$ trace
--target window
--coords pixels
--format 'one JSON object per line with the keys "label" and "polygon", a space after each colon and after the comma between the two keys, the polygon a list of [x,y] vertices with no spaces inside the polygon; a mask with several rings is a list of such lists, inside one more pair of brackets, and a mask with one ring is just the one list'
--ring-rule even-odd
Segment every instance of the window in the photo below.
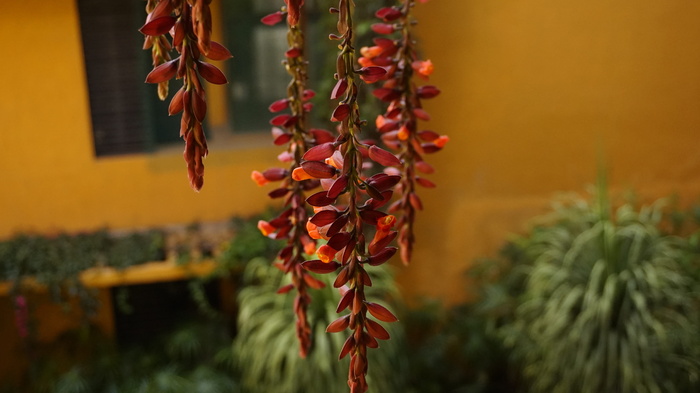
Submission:
{"label": "window", "polygon": [[[232,126],[235,131],[268,131],[270,115],[267,109],[272,102],[286,96],[286,88],[291,78],[281,64],[288,47],[287,38],[287,25],[283,22],[271,27],[263,24],[259,20],[266,15],[279,10],[283,2],[279,0],[223,0],[222,4],[224,24],[225,45],[231,50],[235,57],[225,65],[230,81],[227,94]],[[319,30],[318,22],[321,12],[327,10],[316,1],[310,0],[305,3],[306,20],[311,21],[304,27],[308,36],[318,37],[313,30]],[[317,46],[307,48],[306,58],[314,59],[318,58],[313,51]],[[328,49],[332,50],[336,44],[327,40]],[[321,63],[315,60],[311,62],[311,68]],[[311,75],[314,81],[319,80]]]}
{"label": "window", "polygon": [[95,156],[102,156],[147,152],[159,144],[174,142],[179,139],[179,119],[167,116],[168,101],[162,102],[157,98],[155,86],[148,85],[143,82],[150,68],[150,53],[141,49],[144,37],[137,30],[145,21],[144,1],[139,0],[78,0],[83,47],[91,115]]}

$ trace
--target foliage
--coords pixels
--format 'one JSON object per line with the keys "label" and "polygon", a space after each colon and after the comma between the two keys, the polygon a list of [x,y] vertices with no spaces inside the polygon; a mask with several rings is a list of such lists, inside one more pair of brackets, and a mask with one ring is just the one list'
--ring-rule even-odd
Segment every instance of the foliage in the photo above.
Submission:
{"label": "foliage", "polygon": [[448,309],[436,302],[427,302],[420,307],[409,311],[403,319],[407,328],[409,361],[408,386],[407,393],[481,393],[514,392],[517,381],[515,374],[508,368],[508,352],[494,334],[490,326],[491,317],[480,310],[480,304],[463,303]]}
{"label": "foliage", "polygon": [[523,263],[512,277],[514,283],[525,284],[520,295],[501,291],[502,300],[491,303],[505,305],[504,317],[500,322],[499,332],[505,344],[512,349],[515,360],[530,383],[532,392],[691,392],[699,388],[700,366],[700,309],[696,257],[685,239],[664,234],[659,228],[663,217],[660,203],[636,209],[628,203],[622,206],[613,214],[604,189],[599,192],[596,206],[577,198],[558,205],[546,224],[536,227],[528,236],[515,240],[513,256]]}
{"label": "foliage", "polygon": [[[340,362],[333,360],[334,355],[340,352],[344,338],[325,333],[326,326],[337,317],[336,306],[340,297],[326,274],[320,277],[328,286],[312,293],[313,299],[308,310],[314,344],[307,358],[303,359],[298,356],[298,347],[295,342],[294,315],[291,305],[292,296],[276,294],[276,290],[288,282],[283,273],[262,258],[256,258],[249,263],[244,272],[244,286],[238,297],[240,307],[238,319],[239,331],[233,346],[236,365],[246,392],[320,392],[329,393],[345,391],[347,358]],[[402,359],[403,335],[400,327],[395,324],[390,327],[392,339],[383,343],[383,349],[369,354],[373,366],[368,373],[374,390],[385,392],[403,391],[402,378],[406,366]],[[396,296],[397,290],[392,281],[392,276],[386,268],[374,270],[372,277],[374,285],[368,291],[373,297],[388,300]]]}
{"label": "foliage", "polygon": [[215,393],[235,393],[239,391],[237,383],[232,377],[229,344],[231,339],[221,325],[208,322],[200,322],[184,326],[145,346],[141,345],[119,350],[114,346],[112,340],[102,336],[95,330],[84,329],[66,334],[57,341],[38,348],[40,361],[32,365],[32,379],[30,384],[21,388],[28,393],[57,393],[109,392],[130,393],[178,393],[182,392]]}
{"label": "foliage", "polygon": [[223,245],[222,249],[216,260],[225,271],[233,269],[238,270],[242,270],[247,262],[257,257],[261,257],[273,259],[280,247],[277,243],[268,238],[260,236],[257,226],[257,222],[262,219],[269,219],[273,214],[269,211],[250,217],[235,217],[231,219],[230,225],[234,234],[229,242]]}
{"label": "foliage", "polygon": [[96,306],[90,291],[83,287],[78,278],[81,271],[97,266],[108,266],[121,269],[145,262],[164,259],[164,232],[157,230],[153,230],[116,237],[108,234],[104,229],[93,233],[83,233],[74,235],[62,234],[52,237],[33,235],[20,235],[0,243],[0,281],[10,281],[14,283],[13,292],[21,291],[23,279],[31,277],[38,283],[47,286],[54,300],[67,304],[63,300],[68,296],[78,296],[84,308],[89,312]]}

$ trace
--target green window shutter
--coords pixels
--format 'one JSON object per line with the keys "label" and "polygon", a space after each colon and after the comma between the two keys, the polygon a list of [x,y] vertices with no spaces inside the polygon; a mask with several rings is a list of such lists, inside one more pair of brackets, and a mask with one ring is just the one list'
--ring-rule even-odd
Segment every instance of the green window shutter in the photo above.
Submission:
{"label": "green window shutter", "polygon": [[143,36],[138,30],[145,20],[144,2],[139,0],[78,0],[78,6],[91,114],[95,156],[104,156],[147,152],[157,144],[173,142],[179,140],[179,118],[167,116],[168,101],[162,102],[157,98],[155,85],[145,85],[144,80],[150,69],[150,52],[142,50]]}

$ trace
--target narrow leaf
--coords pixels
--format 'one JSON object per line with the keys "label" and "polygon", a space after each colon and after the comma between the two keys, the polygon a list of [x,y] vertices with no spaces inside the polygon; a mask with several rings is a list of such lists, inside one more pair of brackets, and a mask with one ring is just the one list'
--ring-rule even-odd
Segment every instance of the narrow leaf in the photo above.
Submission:
{"label": "narrow leaf", "polygon": [[401,165],[401,161],[395,156],[391,153],[378,147],[374,145],[369,147],[369,158],[378,163],[384,166],[397,166]]}

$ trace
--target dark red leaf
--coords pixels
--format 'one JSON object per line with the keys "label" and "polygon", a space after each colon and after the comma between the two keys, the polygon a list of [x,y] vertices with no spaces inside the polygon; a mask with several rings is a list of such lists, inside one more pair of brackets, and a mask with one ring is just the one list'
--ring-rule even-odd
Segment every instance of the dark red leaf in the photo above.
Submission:
{"label": "dark red leaf", "polygon": [[343,175],[334,181],[329,189],[327,194],[329,198],[336,198],[344,191],[348,184],[348,175]]}
{"label": "dark red leaf", "polygon": [[268,193],[268,196],[272,199],[280,198],[283,197],[288,194],[290,190],[287,188],[278,188]]}
{"label": "dark red leaf", "polygon": [[388,235],[375,242],[370,243],[368,250],[372,255],[376,254],[383,249],[396,238],[398,232],[394,231],[390,231]]}
{"label": "dark red leaf", "polygon": [[331,95],[331,99],[336,99],[340,97],[346,91],[348,86],[347,81],[346,79],[341,79],[339,80],[338,80],[332,91]]}
{"label": "dark red leaf", "polygon": [[376,146],[371,146],[369,149],[369,158],[378,163],[384,166],[397,166],[401,165],[401,161],[397,157],[391,153]]}
{"label": "dark red leaf", "polygon": [[267,25],[271,26],[276,24],[282,21],[284,18],[285,13],[281,12],[282,11],[277,11],[277,12],[267,15],[261,19],[261,22]]}
{"label": "dark red leaf", "polygon": [[331,237],[328,241],[327,245],[335,250],[342,250],[348,244],[351,239],[351,235],[346,232],[339,232]]}
{"label": "dark red leaf", "polygon": [[375,16],[386,21],[392,21],[400,18],[403,14],[400,9],[393,7],[383,7],[375,12]]}
{"label": "dark red leaf", "polygon": [[333,284],[334,288],[339,288],[346,284],[349,280],[350,276],[349,275],[349,270],[347,266],[341,269]]}
{"label": "dark red leaf", "polygon": [[268,108],[270,112],[275,113],[285,109],[289,107],[289,104],[290,100],[286,98],[275,101]]}
{"label": "dark red leaf", "polygon": [[377,209],[389,202],[393,194],[393,190],[388,190],[381,193],[382,198],[380,199],[370,198],[367,202],[366,204],[367,208],[373,209]]}
{"label": "dark red leaf", "polygon": [[302,159],[309,161],[320,161],[324,160],[332,155],[335,151],[335,147],[334,143],[330,142],[326,142],[318,145],[311,148],[303,155]]}
{"label": "dark red leaf", "polygon": [[335,235],[341,231],[344,228],[348,221],[348,216],[346,215],[341,215],[328,229],[326,233],[327,236],[331,237]]}
{"label": "dark red leaf", "polygon": [[262,172],[262,174],[265,178],[266,179],[270,181],[278,181],[283,179],[287,177],[289,174],[288,170],[287,170],[283,168],[270,168]]}
{"label": "dark red leaf", "polygon": [[341,298],[338,304],[336,311],[336,313],[339,313],[346,309],[353,301],[354,297],[355,291],[353,288],[352,290],[348,290]]}
{"label": "dark red leaf", "polygon": [[311,89],[307,89],[303,91],[303,98],[302,96],[303,101],[307,101],[314,97],[316,93],[312,90]]}
{"label": "dark red leaf", "polygon": [[306,261],[301,264],[303,268],[312,272],[320,274],[325,274],[330,273],[336,271],[340,267],[339,263],[333,261],[328,263],[326,263],[320,260],[309,260],[311,261]]}
{"label": "dark red leaf", "polygon": [[290,245],[285,247],[278,253],[278,258],[286,262],[292,255],[294,247]]}
{"label": "dark red leaf", "polygon": [[416,91],[416,93],[420,99],[429,99],[434,97],[440,94],[441,91],[435,86],[431,85],[420,86]]}
{"label": "dark red leaf", "polygon": [[295,58],[301,56],[302,52],[300,48],[298,48],[294,47],[289,49],[285,52],[285,56],[289,58]]}
{"label": "dark red leaf", "polygon": [[415,168],[420,172],[426,174],[430,174],[434,173],[434,169],[431,165],[426,162],[421,160],[422,161],[419,161],[415,162]]}
{"label": "dark red leaf", "polygon": [[301,12],[301,8],[304,3],[304,0],[284,0],[287,5],[288,14],[287,19],[287,23],[291,26],[296,26],[299,22]]}
{"label": "dark red leaf", "polygon": [[[314,224],[320,227],[328,225],[335,221],[340,214],[340,213],[334,210],[322,210],[318,212],[309,220]],[[338,248],[334,247],[333,248],[340,250]]]}
{"label": "dark red leaf", "polygon": [[205,99],[194,89],[191,94],[192,101],[192,105],[194,112],[195,116],[200,123],[203,121],[206,114],[207,108]]}
{"label": "dark red leaf", "polygon": [[386,216],[388,214],[375,210],[364,210],[360,212],[360,216],[365,223],[372,225],[377,225],[377,221],[381,218]]}
{"label": "dark red leaf", "polygon": [[270,120],[270,124],[276,126],[282,126],[288,122],[293,116],[288,114],[282,114],[274,117]]}
{"label": "dark red leaf", "polygon": [[324,143],[331,142],[335,140],[335,136],[333,134],[326,130],[320,129],[310,129],[309,132],[313,137],[316,143],[319,144]]}
{"label": "dark red leaf", "polygon": [[340,351],[338,360],[340,360],[344,358],[350,352],[353,347],[354,349],[355,343],[354,336],[350,335],[346,340],[343,345],[343,346]]}
{"label": "dark red leaf", "polygon": [[420,145],[423,151],[427,154],[429,154],[437,152],[441,150],[442,148],[438,146],[433,143],[425,143]]}
{"label": "dark red leaf", "polygon": [[219,43],[214,41],[210,41],[209,51],[203,54],[207,57],[212,60],[219,61],[225,60],[233,57],[229,50]]}
{"label": "dark red leaf", "polygon": [[305,201],[310,205],[316,207],[321,207],[329,205],[333,203],[336,199],[327,197],[327,191],[322,191],[309,196]]}
{"label": "dark red leaf", "polygon": [[431,142],[440,137],[440,136],[441,135],[436,132],[430,130],[426,130],[418,132],[418,137],[427,142]]}
{"label": "dark red leaf", "polygon": [[377,37],[373,39],[373,41],[376,45],[385,49],[390,48],[395,48],[396,44],[394,40],[388,38],[382,37]]}
{"label": "dark red leaf", "polygon": [[423,206],[420,197],[416,194],[412,192],[409,195],[409,200],[411,205],[417,210],[422,210]]}
{"label": "dark red leaf", "polygon": [[147,23],[138,30],[145,35],[156,36],[166,34],[174,25],[177,19],[174,17],[168,15],[153,19]]}
{"label": "dark red leaf", "polygon": [[386,322],[394,322],[398,321],[398,317],[397,319],[396,316],[383,306],[379,304],[370,302],[366,302],[367,308],[371,315],[380,320]]}
{"label": "dark red leaf", "polygon": [[184,87],[177,91],[175,95],[173,96],[169,105],[168,112],[171,116],[176,114],[182,111],[184,106],[183,103],[183,99]]}
{"label": "dark red leaf", "polygon": [[431,118],[431,117],[426,111],[421,108],[414,108],[413,111],[414,115],[420,119],[425,121],[429,121]]}
{"label": "dark red leaf", "polygon": [[373,83],[380,80],[385,79],[387,74],[387,70],[385,68],[377,66],[370,66],[368,67],[362,67],[357,73],[359,74],[361,79],[367,83]]}
{"label": "dark red leaf", "polygon": [[391,258],[399,250],[395,247],[388,247],[383,249],[377,253],[369,257],[367,261],[371,266],[377,266],[382,264]]}
{"label": "dark red leaf", "polygon": [[345,103],[341,103],[343,104],[338,105],[334,111],[333,112],[331,119],[331,121],[338,122],[342,121],[348,117],[351,109],[349,105]]}
{"label": "dark red leaf", "polygon": [[380,23],[376,23],[371,25],[371,30],[378,34],[392,34],[395,30],[394,26],[392,24]]}
{"label": "dark red leaf", "polygon": [[278,294],[283,294],[287,293],[293,289],[294,287],[294,285],[293,284],[289,284],[280,288],[275,292]]}
{"label": "dark red leaf", "polygon": [[390,102],[400,97],[400,91],[396,89],[383,88],[379,88],[372,91],[372,94],[379,99],[385,102]]}
{"label": "dark red leaf", "polygon": [[435,183],[425,178],[417,177],[415,179],[418,184],[424,187],[428,188],[432,188],[436,187]]}
{"label": "dark red leaf", "polygon": [[396,119],[400,117],[402,113],[402,108],[398,106],[386,112],[384,116],[389,119]]}
{"label": "dark red leaf", "polygon": [[382,192],[391,188],[397,184],[401,180],[401,176],[397,175],[388,175],[384,173],[379,173],[369,178],[367,182],[374,187],[379,191]]}
{"label": "dark red leaf", "polygon": [[378,342],[374,337],[370,335],[363,331],[362,335],[363,341],[367,347],[371,348],[375,348],[375,349],[379,347],[379,343]]}
{"label": "dark red leaf", "polygon": [[205,62],[199,61],[197,64],[197,69],[200,75],[206,80],[211,83],[220,85],[228,82],[225,76],[222,71],[215,66]]}
{"label": "dark red leaf", "polygon": [[377,339],[386,340],[391,339],[389,334],[384,327],[383,327],[377,322],[370,319],[365,319],[365,326],[369,334]]}
{"label": "dark red leaf", "polygon": [[349,314],[342,317],[341,317],[330,323],[326,329],[327,334],[328,333],[334,333],[339,332],[344,330],[349,326],[349,322],[350,314]]}
{"label": "dark red leaf", "polygon": [[179,58],[163,63],[156,67],[148,74],[146,79],[146,83],[159,83],[167,81],[174,77],[177,71],[178,64]]}
{"label": "dark red leaf", "polygon": [[325,283],[308,274],[306,274],[302,277],[304,277],[304,281],[310,287],[314,289],[321,289],[325,287],[326,285]]}
{"label": "dark red leaf", "polygon": [[351,239],[351,240],[345,248],[341,260],[342,263],[345,264],[348,262],[357,244],[358,243],[356,239]]}
{"label": "dark red leaf", "polygon": [[331,178],[336,174],[337,170],[332,166],[320,161],[305,161],[300,164],[303,170],[311,176],[318,179]]}
{"label": "dark red leaf", "polygon": [[279,134],[273,141],[273,145],[274,144],[278,146],[283,145],[290,141],[292,137],[292,133],[281,133],[283,134]]}

